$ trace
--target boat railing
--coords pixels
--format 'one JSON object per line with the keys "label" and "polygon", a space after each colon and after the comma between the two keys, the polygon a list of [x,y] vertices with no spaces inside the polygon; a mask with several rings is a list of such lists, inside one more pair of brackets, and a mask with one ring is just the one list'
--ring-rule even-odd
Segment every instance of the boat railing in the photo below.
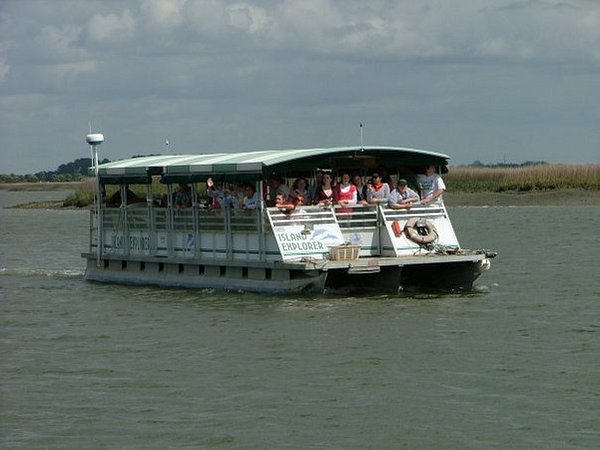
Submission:
{"label": "boat railing", "polygon": [[349,228],[376,228],[378,225],[378,209],[376,205],[337,205],[335,208],[335,215],[340,227],[344,229]]}
{"label": "boat railing", "polygon": [[419,204],[409,207],[411,208],[396,209],[385,207],[380,208],[382,217],[385,222],[396,220],[407,220],[413,217],[419,217],[430,218],[443,216],[447,216],[446,210],[442,202],[437,203],[425,204]]}
{"label": "boat railing", "polygon": [[292,225],[302,225],[309,226],[317,224],[335,223],[334,211],[333,208],[316,206],[303,206],[291,211],[282,210],[276,207],[271,207],[267,209],[268,212],[274,227]]}
{"label": "boat railing", "polygon": [[205,257],[234,259],[239,258],[257,258],[261,259],[276,258],[276,246],[271,229],[271,222],[274,226],[294,224],[310,228],[316,224],[337,223],[346,239],[350,242],[357,232],[361,234],[365,242],[361,251],[361,257],[381,254],[381,235],[389,222],[396,220],[407,220],[414,216],[433,217],[447,216],[444,204],[417,205],[407,209],[397,210],[374,205],[337,206],[333,207],[303,206],[290,214],[275,208],[267,208],[270,219],[258,209],[249,211],[229,208],[205,209],[198,206],[179,210],[172,207],[160,207],[141,203],[119,207],[103,207],[100,216],[102,233],[98,233],[98,217],[94,208],[91,213],[90,251],[96,251],[100,234],[102,256],[139,254],[144,256],[199,258]]}

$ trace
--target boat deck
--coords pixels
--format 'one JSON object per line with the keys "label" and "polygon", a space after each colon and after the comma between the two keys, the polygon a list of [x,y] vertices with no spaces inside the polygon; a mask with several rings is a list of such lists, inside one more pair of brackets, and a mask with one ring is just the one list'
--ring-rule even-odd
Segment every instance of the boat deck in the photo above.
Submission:
{"label": "boat deck", "polygon": [[305,259],[298,261],[286,261],[280,265],[292,269],[300,269],[300,270],[312,268],[325,271],[345,269],[357,271],[361,269],[369,269],[375,271],[378,267],[395,266],[399,267],[429,264],[443,264],[463,262],[475,263],[486,260],[487,256],[484,252],[470,252],[472,253],[450,255],[448,254],[435,254],[431,253],[414,256],[386,257],[362,257],[358,259],[348,260],[319,260]]}

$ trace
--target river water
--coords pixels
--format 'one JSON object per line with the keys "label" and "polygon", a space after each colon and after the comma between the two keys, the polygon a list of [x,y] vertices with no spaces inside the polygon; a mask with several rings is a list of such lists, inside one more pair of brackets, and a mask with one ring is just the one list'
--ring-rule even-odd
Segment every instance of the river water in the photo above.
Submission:
{"label": "river water", "polygon": [[[88,211],[0,209],[0,348],[1,352],[0,443],[3,448],[357,448],[540,448],[598,448],[600,444],[600,288],[598,265],[600,206],[450,208],[454,226],[463,247],[491,249],[500,252],[474,294],[358,297],[306,296],[277,296],[93,284],[82,280],[84,263],[79,254],[87,249]],[[40,199],[64,198],[64,192],[18,193],[0,191],[0,206]]]}

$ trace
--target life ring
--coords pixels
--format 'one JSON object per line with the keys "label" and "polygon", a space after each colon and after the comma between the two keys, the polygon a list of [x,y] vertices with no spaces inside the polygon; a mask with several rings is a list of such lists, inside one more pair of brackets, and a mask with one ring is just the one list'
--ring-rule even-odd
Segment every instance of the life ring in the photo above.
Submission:
{"label": "life ring", "polygon": [[402,228],[398,221],[393,221],[392,225],[392,229],[396,237],[400,237],[402,233]]}
{"label": "life ring", "polygon": [[404,229],[408,238],[414,242],[420,244],[426,244],[431,243],[438,239],[439,236],[435,227],[431,222],[423,218],[415,218],[410,219],[406,224]]}

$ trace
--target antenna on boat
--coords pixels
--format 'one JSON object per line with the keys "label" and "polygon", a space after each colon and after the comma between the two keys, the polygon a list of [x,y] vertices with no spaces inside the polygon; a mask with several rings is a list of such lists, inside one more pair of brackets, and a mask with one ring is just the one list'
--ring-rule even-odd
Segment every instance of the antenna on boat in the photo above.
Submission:
{"label": "antenna on boat", "polygon": [[360,123],[360,150],[363,151],[364,151],[363,140],[363,125],[364,124]]}
{"label": "antenna on boat", "polygon": [[86,143],[90,144],[93,157],[94,170],[96,178],[98,177],[98,155],[97,146],[104,142],[104,138],[103,134],[99,133],[91,133],[86,136]]}
{"label": "antenna on boat", "polygon": [[91,120],[90,122],[90,133],[86,137],[86,142],[91,145],[91,149],[94,167],[95,181],[95,192],[94,201],[97,221],[97,230],[98,234],[97,239],[97,264],[100,266],[101,253],[103,245],[102,240],[102,224],[101,209],[100,205],[101,201],[101,195],[99,178],[98,159],[98,146],[104,142],[104,136],[100,133],[91,133]]}

